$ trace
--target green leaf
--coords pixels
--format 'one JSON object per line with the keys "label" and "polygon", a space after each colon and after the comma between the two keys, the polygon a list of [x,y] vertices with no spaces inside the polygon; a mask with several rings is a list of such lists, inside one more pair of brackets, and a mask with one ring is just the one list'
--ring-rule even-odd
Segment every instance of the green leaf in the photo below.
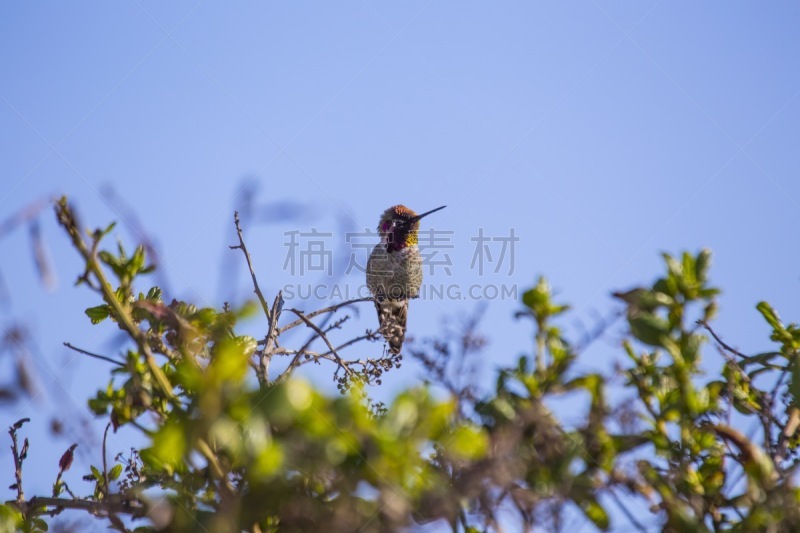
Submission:
{"label": "green leaf", "polygon": [[711,262],[712,255],[710,249],[703,249],[698,255],[695,261],[695,277],[699,283],[703,283],[706,281],[707,275]]}
{"label": "green leaf", "polygon": [[23,518],[19,510],[9,505],[0,504],[0,531],[16,531],[18,527],[22,524]]}
{"label": "green leaf", "polygon": [[107,413],[108,409],[108,400],[105,398],[101,398],[93,398],[88,401],[89,409],[96,415],[103,415]]}
{"label": "green leaf", "polygon": [[109,472],[109,479],[113,481],[114,480],[115,480],[119,477],[121,473],[123,468],[122,464],[116,464]]}
{"label": "green leaf", "polygon": [[522,301],[530,310],[538,322],[543,323],[551,317],[556,316],[565,312],[569,309],[569,305],[557,305],[552,302],[552,290],[546,278],[541,275],[535,287],[525,292],[522,297]]}
{"label": "green leaf", "polygon": [[144,268],[145,264],[145,250],[143,246],[139,245],[135,250],[133,255],[128,263],[129,274],[133,276],[140,272]]}
{"label": "green leaf", "polygon": [[181,466],[183,456],[187,448],[187,433],[182,424],[175,422],[167,422],[153,437],[153,446],[142,451],[142,459],[153,466],[165,468],[169,470],[174,470]]}
{"label": "green leaf", "polygon": [[677,278],[683,278],[683,264],[667,253],[663,253],[662,256],[667,264],[668,269],[669,273],[673,275]]}
{"label": "green leaf", "polygon": [[110,223],[105,229],[100,232],[100,236],[104,236],[110,233],[115,227],[117,223],[115,222]]}
{"label": "green leaf", "polygon": [[85,309],[85,313],[90,319],[93,324],[98,324],[110,316],[110,310],[107,304],[103,304],[98,306]]}
{"label": "green leaf", "polygon": [[245,378],[248,367],[248,361],[257,345],[256,341],[250,337],[245,336],[232,339],[225,339],[218,343],[212,362],[209,369],[213,373],[213,377],[219,382],[224,382],[229,381],[238,382]]}
{"label": "green leaf", "polygon": [[101,484],[104,480],[103,474],[99,471],[99,469],[94,466],[91,466],[91,471],[96,480]]}
{"label": "green leaf", "polygon": [[161,300],[162,292],[160,288],[158,287],[152,287],[148,292],[145,299],[159,301]]}
{"label": "green leaf", "polygon": [[106,250],[103,250],[98,253],[98,256],[102,262],[106,264],[116,270],[120,265],[118,258]]}
{"label": "green leaf", "polygon": [[663,346],[664,342],[664,337],[668,335],[670,330],[669,323],[665,320],[653,314],[648,313],[644,313],[630,318],[629,321],[631,332],[636,339],[646,344],[653,346]]}
{"label": "green leaf", "polygon": [[455,430],[446,444],[447,450],[451,455],[460,460],[475,460],[479,459],[485,455],[489,445],[489,441],[487,435],[478,428],[470,426],[461,426]]}
{"label": "green leaf", "polygon": [[793,359],[789,364],[789,368],[791,372],[791,380],[789,388],[789,392],[791,395],[792,404],[796,406],[800,405],[800,354],[795,354]]}
{"label": "green leaf", "polygon": [[694,285],[696,282],[695,276],[696,268],[695,258],[688,252],[684,252],[682,256],[682,272],[684,280],[688,283]]}
{"label": "green leaf", "polygon": [[773,329],[778,330],[784,330],[783,325],[780,320],[776,311],[765,301],[762,301],[757,304],[756,308],[770,325]]}
{"label": "green leaf", "polygon": [[586,496],[578,502],[581,508],[586,515],[594,524],[594,525],[600,529],[605,530],[609,528],[610,523],[608,515],[604,508],[599,504],[595,498],[588,496]]}

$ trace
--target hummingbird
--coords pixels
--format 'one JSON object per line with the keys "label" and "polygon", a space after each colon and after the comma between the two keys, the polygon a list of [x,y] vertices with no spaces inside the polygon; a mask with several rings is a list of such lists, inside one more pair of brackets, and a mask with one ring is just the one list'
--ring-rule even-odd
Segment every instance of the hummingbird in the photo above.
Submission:
{"label": "hummingbird", "polygon": [[396,205],[386,209],[379,220],[378,231],[382,241],[375,246],[368,260],[366,272],[367,287],[374,297],[380,326],[379,330],[388,343],[390,353],[399,354],[404,340],[409,299],[418,297],[423,277],[422,260],[418,246],[419,221],[424,217],[447,206],[442,206],[419,215],[404,205]]}

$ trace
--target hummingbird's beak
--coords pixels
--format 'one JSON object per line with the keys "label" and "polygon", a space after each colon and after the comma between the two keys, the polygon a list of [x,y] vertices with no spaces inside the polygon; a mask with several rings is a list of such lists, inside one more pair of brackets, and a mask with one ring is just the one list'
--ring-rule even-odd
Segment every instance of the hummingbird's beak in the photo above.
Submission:
{"label": "hummingbird's beak", "polygon": [[419,215],[417,215],[409,219],[403,224],[408,225],[409,225],[413,224],[421,219],[426,216],[433,213],[445,208],[447,206],[443,206],[439,207]]}

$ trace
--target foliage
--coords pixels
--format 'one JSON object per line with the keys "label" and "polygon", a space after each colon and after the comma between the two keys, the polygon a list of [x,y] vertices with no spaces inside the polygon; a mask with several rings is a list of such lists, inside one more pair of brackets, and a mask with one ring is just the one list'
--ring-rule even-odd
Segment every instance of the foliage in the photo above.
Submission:
{"label": "foliage", "polygon": [[[520,357],[515,367],[499,369],[494,390],[481,394],[453,374],[448,365],[487,351],[472,322],[460,333],[416,344],[408,351],[428,368],[440,395],[429,384],[412,387],[386,406],[371,404],[366,388],[403,360],[394,356],[347,359],[340,354],[357,346],[365,354],[377,336],[369,331],[335,347],[329,336],[347,320],[330,318],[353,301],[308,314],[292,309],[296,321],[282,320],[283,302],[279,294],[270,307],[252,277],[266,322],[262,341],[237,332],[237,323],[255,310],[198,308],[186,301],[165,302],[159,287],[137,288],[149,271],[143,246],[129,255],[120,243],[114,252],[100,247],[113,226],[84,235],[65,199],[56,204],[57,217],[86,266],[78,281],[96,292],[102,301],[85,311],[92,325],[112,321],[129,339],[124,361],[114,360],[110,378],[88,405],[115,430],[141,432],[149,445],[108,462],[104,452],[84,478],[95,486],[90,496],[75,496],[62,476],[71,467],[73,446],[62,457],[52,497],[25,498],[21,478],[30,443],[17,444],[25,419],[10,427],[18,498],[0,506],[0,529],[47,531],[47,518],[67,509],[84,511],[120,531],[179,530],[240,531],[345,530],[382,531],[438,520],[459,531],[498,529],[511,523],[560,530],[569,514],[581,513],[600,530],[624,523],[643,530],[648,515],[631,512],[629,502],[643,501],[668,531],[800,529],[800,494],[794,482],[800,421],[800,327],[782,322],[773,308],[763,302],[756,307],[771,329],[775,351],[746,356],[723,342],[711,328],[719,290],[708,283],[710,252],[664,257],[667,272],[650,286],[615,294],[625,305],[626,330],[620,352],[625,358],[620,408],[610,406],[611,381],[604,375],[574,371],[579,350],[556,325],[570,309],[556,302],[544,277],[523,296],[520,317],[530,320],[535,334],[531,353]],[[291,374],[300,364],[329,362],[343,394],[330,398]],[[710,339],[724,356],[724,366],[706,379],[700,365]],[[563,423],[552,405],[564,396],[585,407],[577,422]],[[308,327],[312,338],[300,349],[283,347],[280,336],[293,327]],[[270,378],[270,362],[283,356],[288,362],[285,372]],[[739,426],[757,420],[757,435],[746,435],[733,426]],[[240,249],[251,264],[240,230]],[[312,352],[313,342],[326,347]]]}

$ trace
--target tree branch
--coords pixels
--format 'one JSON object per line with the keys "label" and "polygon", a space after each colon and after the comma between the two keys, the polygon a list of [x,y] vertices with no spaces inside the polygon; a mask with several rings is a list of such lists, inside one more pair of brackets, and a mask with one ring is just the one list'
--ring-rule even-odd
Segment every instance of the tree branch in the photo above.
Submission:
{"label": "tree branch", "polygon": [[329,349],[331,354],[334,356],[339,367],[344,369],[347,374],[352,374],[353,372],[341,358],[338,354],[336,350],[322,330],[300,311],[295,309],[290,309],[290,311],[297,315],[308,327],[315,331],[318,336],[325,342]]}
{"label": "tree branch", "polygon": [[271,323],[271,314],[267,303],[259,287],[249,251],[247,249],[243,239],[243,233],[240,225],[239,212],[235,211],[234,216],[234,220],[238,238],[239,240],[239,245],[233,245],[228,247],[231,249],[241,249],[245,257],[251,276],[254,287],[254,290],[262,307],[264,313],[268,322]]}
{"label": "tree branch", "polygon": [[[366,297],[362,298],[354,299],[335,304],[328,307],[305,314],[305,318],[310,319],[322,314],[327,313],[334,312],[339,309],[348,306],[367,301],[374,301],[374,298],[370,297]],[[300,319],[285,325],[278,329],[278,333],[279,335],[299,325],[305,324],[303,319]]]}
{"label": "tree branch", "polygon": [[125,367],[125,364],[114,359],[109,357],[93,353],[79,348],[75,346],[68,342],[63,342],[63,345],[79,353],[101,360],[108,362],[121,367]]}
{"label": "tree branch", "polygon": [[748,358],[748,356],[733,348],[724,342],[716,333],[705,320],[697,320],[696,323],[708,331],[719,345],[724,349],[729,352],[743,358]]}
{"label": "tree branch", "polygon": [[26,517],[48,514],[55,515],[66,509],[80,510],[87,511],[91,514],[128,514],[134,517],[141,517],[146,515],[147,509],[145,502],[138,498],[120,494],[112,494],[99,501],[84,499],[73,499],[50,497],[35,497],[28,501],[6,501],[5,504],[15,507]]}
{"label": "tree branch", "polygon": [[24,502],[24,493],[22,483],[22,465],[27,455],[28,445],[28,441],[26,437],[21,453],[18,448],[17,437],[16,433],[25,423],[31,420],[28,418],[23,418],[14,423],[8,430],[12,440],[12,444],[11,448],[15,466],[15,486],[17,493],[17,502]]}
{"label": "tree branch", "polygon": [[108,281],[96,255],[97,242],[93,243],[91,251],[87,246],[72,210],[69,206],[64,196],[56,204],[57,220],[67,232],[71,239],[73,244],[85,261],[87,270],[86,277],[90,271],[99,283],[99,288],[106,303],[111,307],[113,315],[123,329],[134,339],[158,385],[167,398],[174,399],[172,388],[171,384],[157,363],[145,335],[137,326],[128,307],[122,304]]}

